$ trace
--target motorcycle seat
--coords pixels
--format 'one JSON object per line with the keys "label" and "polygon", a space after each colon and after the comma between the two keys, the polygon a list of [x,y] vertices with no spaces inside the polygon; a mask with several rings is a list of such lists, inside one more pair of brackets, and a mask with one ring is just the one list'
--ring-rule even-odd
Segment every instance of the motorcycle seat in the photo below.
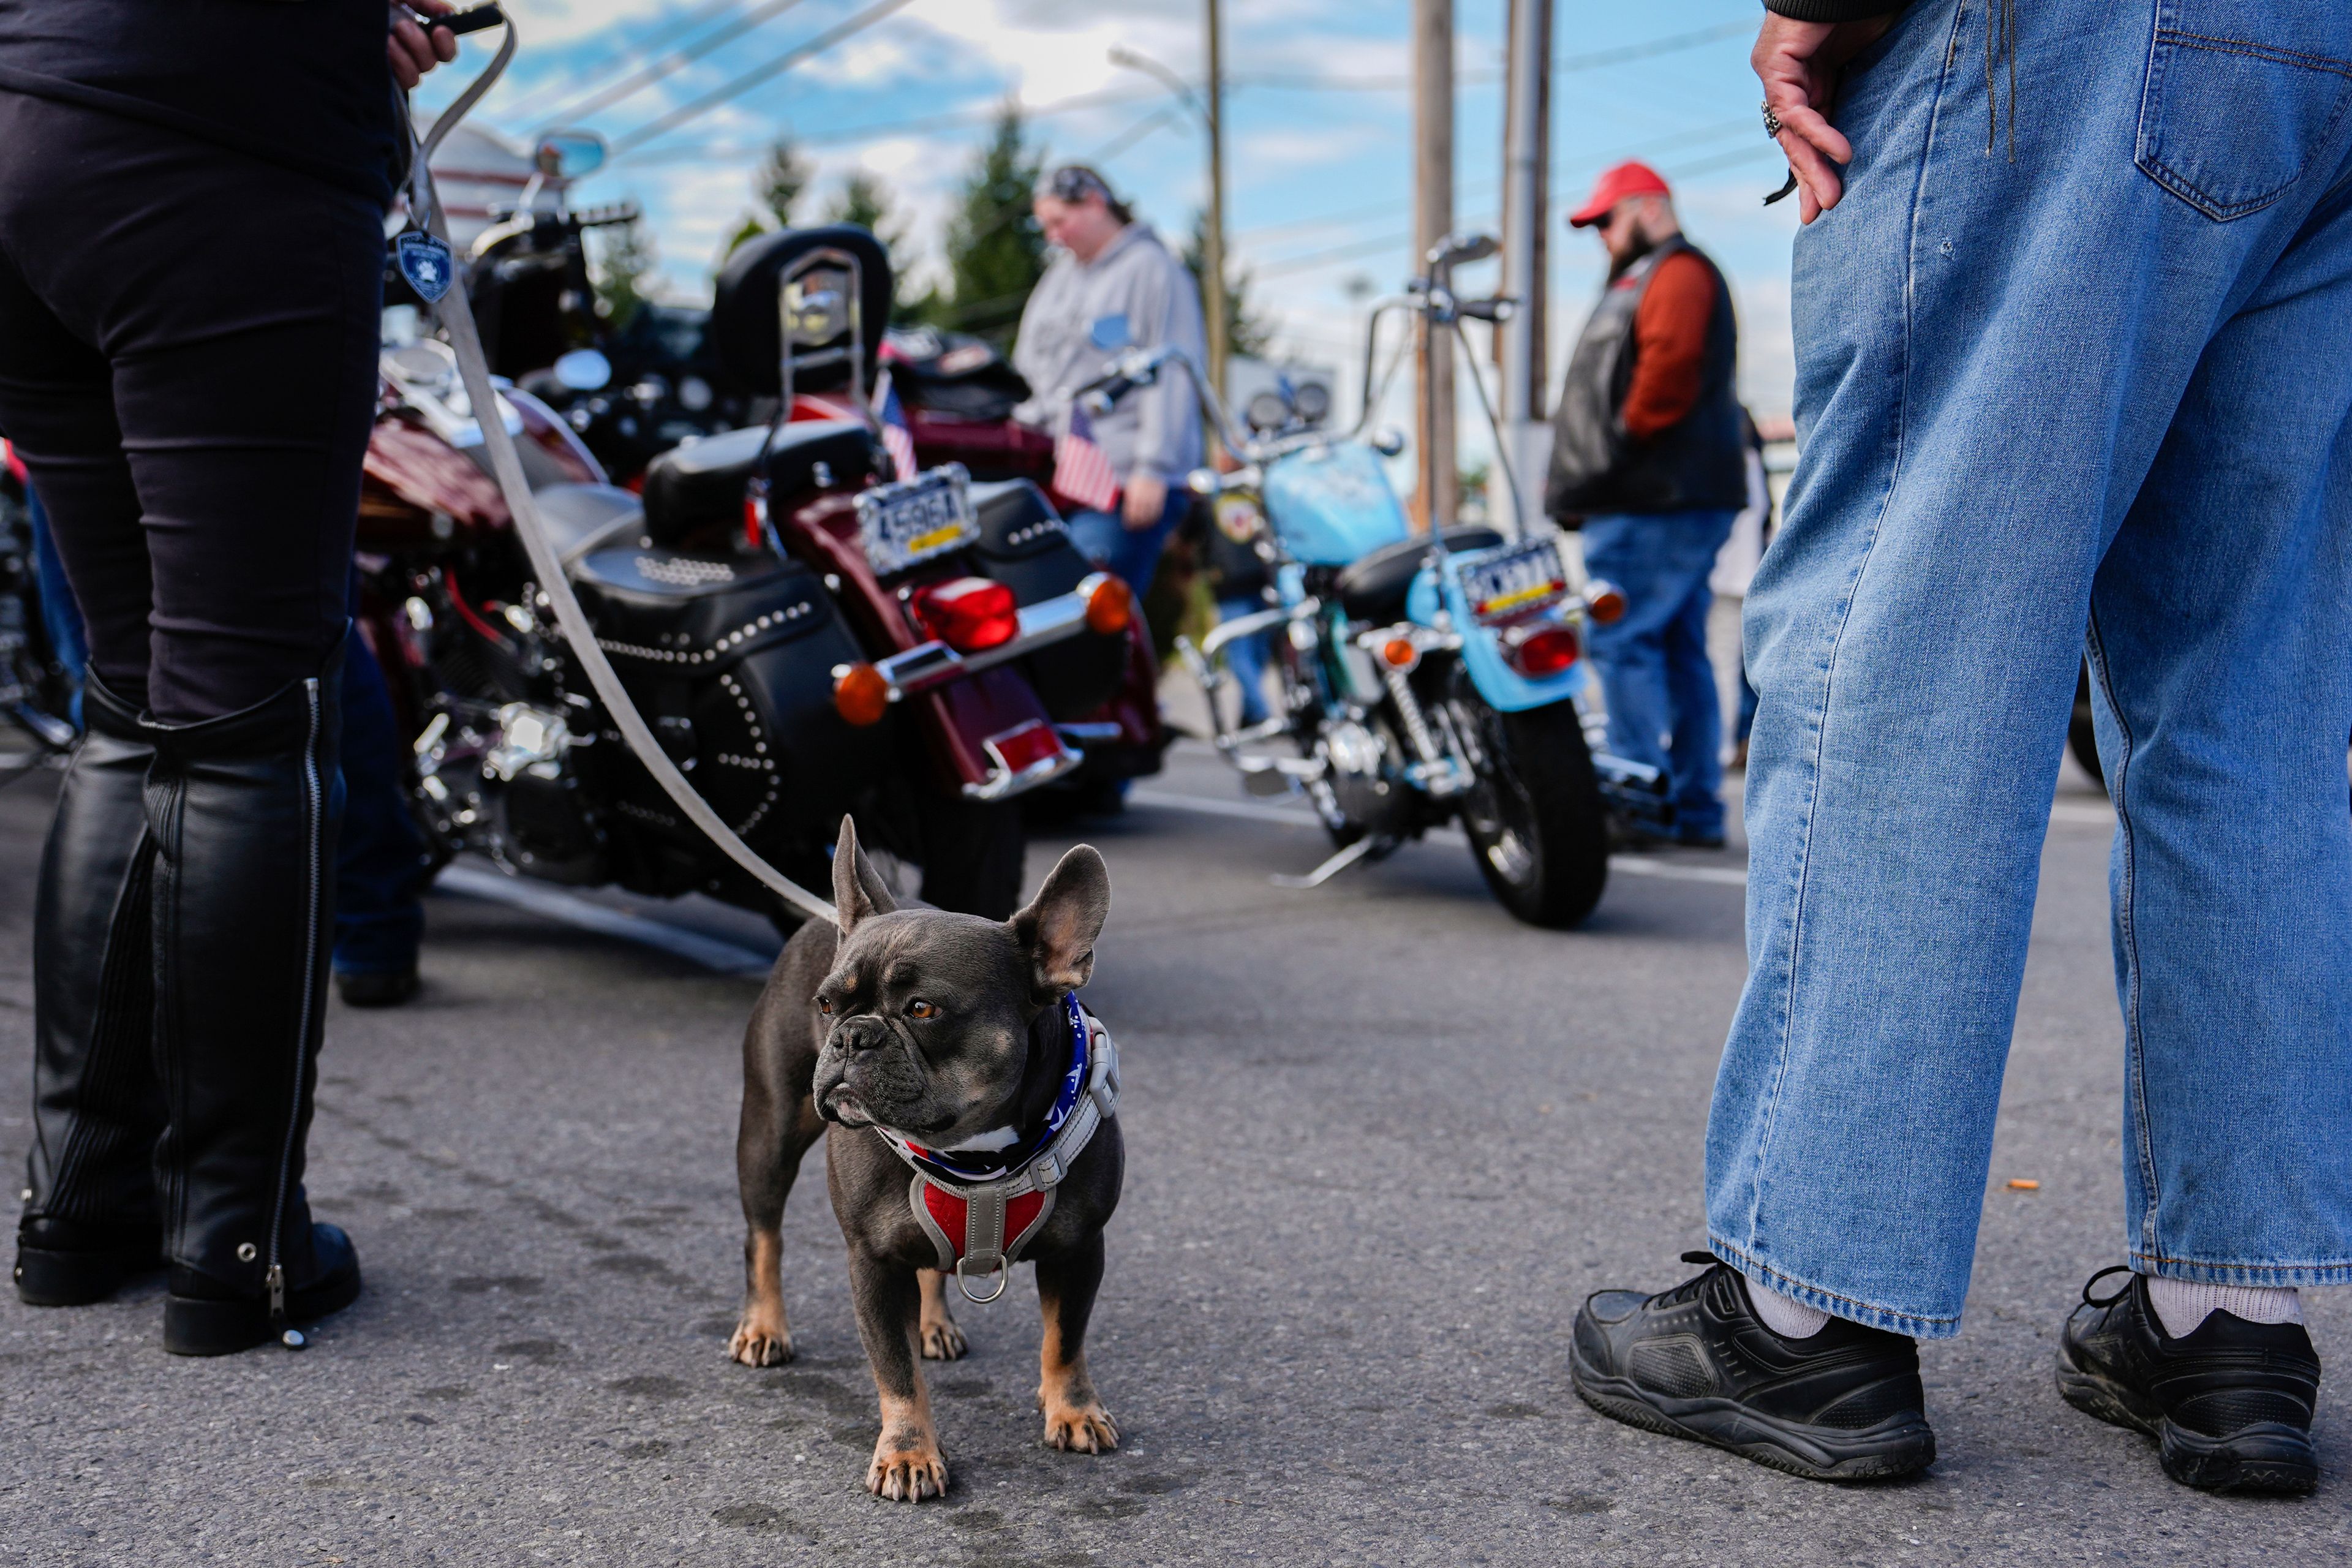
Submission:
{"label": "motorcycle seat", "polygon": [[[1417,536],[1376,550],[1339,571],[1333,586],[1345,613],[1352,619],[1375,622],[1392,621],[1402,615],[1409,588],[1431,546],[1426,536]],[[1465,552],[1489,549],[1505,542],[1496,531],[1478,526],[1459,526],[1444,531],[1444,541],[1449,552]]]}
{"label": "motorcycle seat", "polygon": [[788,423],[770,439],[767,426],[751,426],[686,443],[658,456],[647,468],[643,496],[648,533],[657,544],[676,544],[702,531],[740,529],[744,501],[765,447],[771,500],[782,505],[811,490],[838,488],[856,489],[875,466],[872,441],[862,423],[851,420],[811,420]]}
{"label": "motorcycle seat", "polygon": [[617,487],[593,484],[560,484],[541,488],[533,495],[558,556],[569,563],[592,552],[624,542],[633,542],[645,532],[644,509],[637,496]]}

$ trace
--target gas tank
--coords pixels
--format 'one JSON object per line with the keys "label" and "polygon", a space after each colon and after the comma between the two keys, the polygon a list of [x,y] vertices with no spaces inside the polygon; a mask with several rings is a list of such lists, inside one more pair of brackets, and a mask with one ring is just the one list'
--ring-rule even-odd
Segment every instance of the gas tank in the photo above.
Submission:
{"label": "gas tank", "polygon": [[1409,536],[1409,523],[1378,456],[1370,447],[1351,441],[1327,447],[1311,447],[1276,458],[1265,468],[1261,492],[1266,514],[1289,557],[1303,564],[1339,567]]}

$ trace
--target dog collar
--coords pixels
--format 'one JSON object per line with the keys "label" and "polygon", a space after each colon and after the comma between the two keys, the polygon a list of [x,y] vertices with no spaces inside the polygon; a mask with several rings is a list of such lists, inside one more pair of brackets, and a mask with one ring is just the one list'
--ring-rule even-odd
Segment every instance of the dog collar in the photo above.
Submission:
{"label": "dog collar", "polygon": [[[977,1169],[915,1143],[886,1127],[874,1129],[913,1172],[908,1199],[913,1215],[935,1245],[940,1270],[953,1274],[967,1299],[981,1304],[997,1299],[1009,1280],[1010,1268],[1051,1215],[1056,1187],[1115,1107],[1119,1087],[1116,1048],[1108,1031],[1069,994],[1064,997],[1073,1041],[1071,1058],[1044,1126],[1024,1151],[992,1170]],[[972,1279],[995,1276],[995,1289],[985,1295],[975,1294]]]}

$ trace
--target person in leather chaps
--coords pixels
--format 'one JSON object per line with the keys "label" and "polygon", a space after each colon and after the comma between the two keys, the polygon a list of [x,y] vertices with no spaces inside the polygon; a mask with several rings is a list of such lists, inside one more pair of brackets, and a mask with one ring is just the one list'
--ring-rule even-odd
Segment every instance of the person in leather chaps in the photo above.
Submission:
{"label": "person in leather chaps", "polygon": [[159,9],[131,0],[0,0],[0,426],[26,460],[88,630],[87,737],[66,777],[42,863],[35,912],[36,1105],[15,1280],[26,1302],[63,1306],[104,1299],[131,1269],[167,1266],[164,1348],[194,1355],[241,1351],[351,1304],[361,1287],[349,1237],[310,1217],[302,1183],[331,944],[346,594],[361,469],[373,409],[385,213],[394,182],[394,90],[456,50],[452,37],[363,6],[257,6],[251,28],[225,29],[215,8]]}

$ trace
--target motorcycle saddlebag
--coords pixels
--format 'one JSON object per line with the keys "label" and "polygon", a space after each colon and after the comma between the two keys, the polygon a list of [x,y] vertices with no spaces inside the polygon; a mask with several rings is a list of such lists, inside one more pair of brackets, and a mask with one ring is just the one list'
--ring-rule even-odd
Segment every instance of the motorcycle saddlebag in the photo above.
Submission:
{"label": "motorcycle saddlebag", "polygon": [[[972,552],[979,574],[1011,586],[1019,604],[1028,606],[1072,591],[1095,569],[1075,546],[1062,520],[1035,484],[1025,479],[971,485],[969,492],[981,533]],[[1106,637],[1084,629],[1076,636],[1034,653],[1024,661],[1042,701],[1054,719],[1070,722],[1107,703],[1118,689],[1127,659],[1127,636]]]}
{"label": "motorcycle saddlebag", "polygon": [[[828,836],[858,784],[887,766],[889,725],[852,728],[832,705],[833,669],[863,657],[820,580],[803,566],[770,556],[646,548],[593,552],[572,568],[578,595],[608,658],[664,747],[724,821],[772,861],[812,836]],[[607,719],[595,746],[621,816],[690,850],[704,841],[632,755]]]}

